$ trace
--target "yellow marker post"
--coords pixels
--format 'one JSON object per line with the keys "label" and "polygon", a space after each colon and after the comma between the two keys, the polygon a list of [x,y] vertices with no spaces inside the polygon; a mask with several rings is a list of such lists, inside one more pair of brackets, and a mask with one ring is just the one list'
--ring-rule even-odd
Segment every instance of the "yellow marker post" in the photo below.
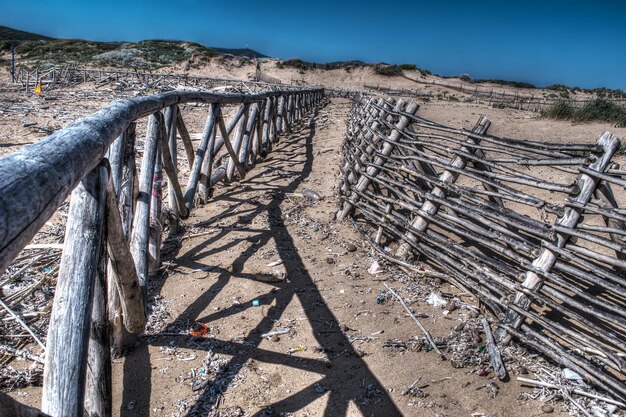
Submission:
{"label": "yellow marker post", "polygon": [[39,81],[36,86],[35,91],[36,94],[41,95],[42,92],[41,87],[41,82]]}

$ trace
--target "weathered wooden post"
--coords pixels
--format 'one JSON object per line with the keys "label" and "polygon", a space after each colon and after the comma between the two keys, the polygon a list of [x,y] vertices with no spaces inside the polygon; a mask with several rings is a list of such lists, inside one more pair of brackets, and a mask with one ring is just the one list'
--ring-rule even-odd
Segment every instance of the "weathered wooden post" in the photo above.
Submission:
{"label": "weathered wooden post", "polygon": [[[106,283],[104,244],[100,248],[102,258],[99,263],[100,267],[95,281],[91,317],[87,362],[85,410],[87,416],[110,417],[112,413],[112,370],[111,361],[110,332],[107,314]],[[117,205],[113,208],[118,211]]]}
{"label": "weathered wooden post", "polygon": [[148,247],[150,224],[150,207],[152,198],[153,180],[156,160],[162,134],[161,130],[163,127],[163,118],[161,113],[157,112],[150,116],[144,149],[140,174],[139,179],[139,193],[136,205],[131,243],[131,251],[135,264],[144,301],[147,301],[147,282],[149,274],[148,261]]}
{"label": "weathered wooden post", "polygon": [[215,142],[216,132],[216,124],[220,111],[220,107],[219,103],[213,103],[209,105],[209,112],[193,163],[184,197],[186,206],[190,210],[192,209],[196,191],[198,187],[202,165],[205,159],[207,160],[206,165],[208,170],[207,177],[210,177],[210,173],[213,161],[212,159]]}
{"label": "weathered wooden post", "polygon": [[101,164],[85,177],[72,193],[65,237],[65,245],[61,261],[48,333],[42,396],[42,411],[55,416],[83,416],[90,324],[92,311],[94,288],[99,266],[102,245],[105,211],[105,197],[108,174],[106,167]]}
{"label": "weathered wooden post", "polygon": [[[242,146],[244,135],[246,131],[247,126],[249,109],[249,105],[245,103],[245,109],[244,114],[238,125],[233,144],[234,157],[232,154],[228,162],[226,174],[227,181],[232,181],[232,177],[234,173],[235,167],[238,163],[240,167],[242,166],[240,162],[239,153]],[[240,175],[240,179],[243,179],[245,177]],[[240,169],[243,170],[243,167]]]}
{"label": "weathered wooden post", "polygon": [[160,267],[160,251],[162,239],[163,224],[162,205],[163,207],[162,198],[163,179],[162,160],[162,151],[163,143],[166,139],[164,127],[161,131],[160,146],[157,147],[157,151],[154,169],[150,207],[150,222],[148,252],[148,270],[149,276],[155,275],[158,271]]}

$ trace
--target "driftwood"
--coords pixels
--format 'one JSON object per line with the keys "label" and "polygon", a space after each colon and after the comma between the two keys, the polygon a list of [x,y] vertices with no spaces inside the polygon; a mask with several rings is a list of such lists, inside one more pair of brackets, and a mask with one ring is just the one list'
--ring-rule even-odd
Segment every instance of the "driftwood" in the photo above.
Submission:
{"label": "driftwood", "polygon": [[481,321],[486,337],[487,347],[489,352],[491,365],[493,370],[495,374],[500,380],[504,380],[507,376],[507,372],[504,364],[501,357],[500,352],[497,346],[489,324],[487,320],[483,318]]}
{"label": "driftwood", "polygon": [[385,286],[390,293],[400,302],[403,307],[412,318],[415,322],[424,335],[428,341],[433,350],[438,353],[443,358],[443,354],[437,346],[436,343],[428,331],[421,323],[417,317],[415,316],[404,302],[402,298],[392,289],[385,283],[384,284]]}

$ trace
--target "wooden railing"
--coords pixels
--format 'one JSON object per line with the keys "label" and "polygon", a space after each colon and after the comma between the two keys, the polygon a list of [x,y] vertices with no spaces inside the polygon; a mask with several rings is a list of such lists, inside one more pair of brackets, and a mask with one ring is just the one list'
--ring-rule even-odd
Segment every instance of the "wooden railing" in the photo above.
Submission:
{"label": "wooden railing", "polygon": [[[197,201],[206,202],[218,181],[236,177],[243,180],[259,158],[268,154],[281,135],[286,133],[310,111],[322,103],[324,91],[320,89],[275,91],[257,94],[223,94],[176,92],[116,101],[92,115],[80,120],[36,143],[0,159],[0,273],[4,270],[71,193],[70,205],[62,257],[46,343],[42,411],[52,416],[111,415],[110,343],[106,312],[124,319],[113,323],[113,334],[119,334],[122,326],[130,333],[141,333],[146,321],[146,288],[150,273],[158,270],[163,218],[162,189],[163,170],[167,177],[167,207],[170,217],[170,230],[176,231],[179,219],[187,217]],[[199,144],[194,148],[179,107],[183,103],[203,103],[207,105],[208,115]],[[135,165],[135,147],[136,125],[147,117],[147,130],[140,170]],[[191,173],[184,189],[179,179],[177,146],[180,136]],[[223,109],[229,105],[239,105],[231,119],[226,124]],[[217,155],[223,147],[226,154]]]}
{"label": "wooden railing", "polygon": [[343,185],[340,193],[344,204],[337,219],[350,218],[382,257],[418,274],[443,277],[464,291],[475,294],[493,313],[498,323],[497,340],[506,344],[513,337],[580,375],[623,402],[626,397],[626,216],[610,186],[624,187],[626,173],[612,159],[620,147],[620,140],[609,132],[602,134],[595,144],[564,144],[510,139],[487,135],[490,121],[482,116],[472,130],[453,128],[419,118],[417,103],[391,99],[364,98],[354,106],[344,147]]}

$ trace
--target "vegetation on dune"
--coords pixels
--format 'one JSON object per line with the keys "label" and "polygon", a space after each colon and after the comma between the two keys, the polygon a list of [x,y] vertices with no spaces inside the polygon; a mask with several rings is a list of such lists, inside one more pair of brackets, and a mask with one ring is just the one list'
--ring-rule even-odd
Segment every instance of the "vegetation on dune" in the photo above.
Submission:
{"label": "vegetation on dune", "polygon": [[56,39],[54,40],[47,40],[25,41],[18,44],[15,49],[20,59],[29,61],[36,65],[47,64],[61,64],[73,62],[83,63],[90,60],[97,55],[117,48],[122,44],[110,42],[94,42],[71,39]]}
{"label": "vegetation on dune", "polygon": [[[198,43],[160,40],[149,40],[133,43],[111,42],[101,42],[70,39],[53,39],[51,40],[32,40],[22,41],[17,44],[15,50],[20,62],[26,62],[30,65],[39,66],[75,63],[96,62],[115,67],[136,67],[146,69],[154,69],[178,63],[196,54],[211,57],[218,55],[215,51]],[[10,45],[7,41],[0,43],[0,50],[9,49]]]}
{"label": "vegetation on dune", "polygon": [[478,84],[483,83],[489,83],[506,86],[509,86],[517,88],[536,89],[537,87],[531,83],[525,82],[512,81],[496,79],[475,79],[473,82]]}
{"label": "vegetation on dune", "polygon": [[310,62],[299,59],[289,59],[276,62],[276,66],[281,69],[284,68],[294,68],[303,71],[317,69],[329,70],[342,69],[349,71],[354,68],[368,65],[362,61],[356,60],[325,63],[318,63]]}
{"label": "vegetation on dune", "polygon": [[554,105],[542,111],[543,116],[549,118],[567,120],[578,122],[603,121],[611,123],[618,127],[626,127],[626,107],[611,101],[604,98],[597,98],[579,107],[574,105],[571,101],[561,100]]}

